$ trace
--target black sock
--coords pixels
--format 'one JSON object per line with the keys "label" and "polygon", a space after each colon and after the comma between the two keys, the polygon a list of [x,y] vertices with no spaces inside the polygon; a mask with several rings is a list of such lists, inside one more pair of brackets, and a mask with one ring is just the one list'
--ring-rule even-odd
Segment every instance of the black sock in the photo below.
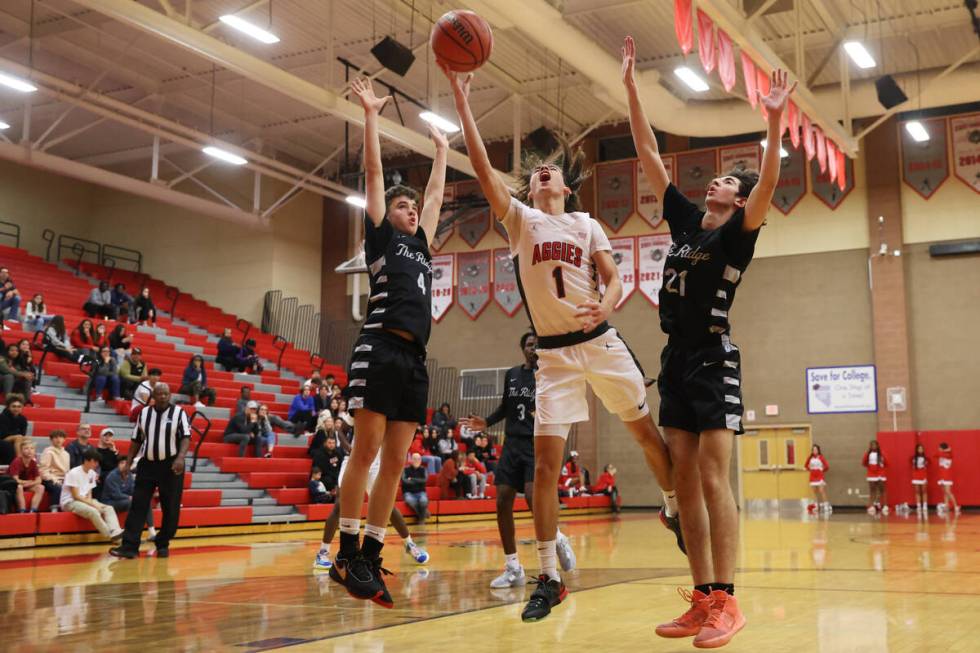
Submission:
{"label": "black sock", "polygon": [[711,584],[711,588],[714,590],[721,590],[725,592],[730,595],[735,595],[735,589],[734,584],[724,583],[720,583],[716,582]]}
{"label": "black sock", "polygon": [[371,536],[365,536],[361,548],[361,553],[364,558],[368,560],[373,560],[379,557],[384,544]]}
{"label": "black sock", "polygon": [[340,532],[340,547],[337,556],[339,558],[349,560],[353,558],[357,555],[359,548],[359,533],[348,533]]}
{"label": "black sock", "polygon": [[710,594],[712,588],[710,584],[702,584],[700,585],[694,585],[694,589],[706,595]]}

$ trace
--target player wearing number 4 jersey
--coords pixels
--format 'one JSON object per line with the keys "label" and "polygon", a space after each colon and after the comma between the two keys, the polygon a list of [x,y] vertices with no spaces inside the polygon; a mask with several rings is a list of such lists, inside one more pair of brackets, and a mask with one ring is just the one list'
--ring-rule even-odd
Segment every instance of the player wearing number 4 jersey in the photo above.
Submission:
{"label": "player wearing number 4 jersey", "polygon": [[[514,198],[492,168],[467,99],[472,75],[463,78],[443,67],[452,86],[470,160],[494,214],[502,220],[518,270],[518,277],[538,341],[538,362],[534,432],[533,514],[541,572],[537,580],[538,585],[521,615],[526,622],[543,619],[568,593],[557,571],[556,535],[559,504],[556,493],[566,438],[572,423],[589,419],[586,391],[587,382],[609,411],[619,415],[638,442],[665,495],[667,526],[679,532],[674,506],[672,471],[665,445],[650,415],[643,372],[624,342],[606,320],[623,293],[608,239],[597,222],[586,213],[576,212],[576,192],[582,180],[581,151],[575,157],[566,145],[557,157],[527,168],[520,199]],[[603,297],[599,292],[600,277],[607,290]]]}

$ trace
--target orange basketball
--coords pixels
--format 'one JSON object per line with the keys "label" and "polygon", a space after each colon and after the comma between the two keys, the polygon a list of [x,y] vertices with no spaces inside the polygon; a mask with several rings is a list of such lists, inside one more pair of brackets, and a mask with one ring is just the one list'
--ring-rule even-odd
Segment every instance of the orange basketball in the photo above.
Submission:
{"label": "orange basketball", "polygon": [[450,69],[459,72],[467,72],[475,70],[484,64],[490,56],[493,42],[492,32],[488,22],[472,11],[464,10],[454,10],[446,13],[434,24],[430,39],[430,45],[438,60],[447,64]]}

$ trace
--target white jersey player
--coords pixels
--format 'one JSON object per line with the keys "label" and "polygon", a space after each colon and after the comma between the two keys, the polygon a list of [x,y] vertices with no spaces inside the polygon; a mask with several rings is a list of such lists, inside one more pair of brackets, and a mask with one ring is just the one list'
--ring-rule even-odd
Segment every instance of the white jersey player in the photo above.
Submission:
{"label": "white jersey player", "polygon": [[[557,571],[556,550],[557,517],[559,508],[556,491],[566,439],[572,423],[589,419],[585,383],[590,385],[609,411],[618,414],[643,448],[645,459],[664,491],[666,510],[660,515],[666,526],[674,531],[682,548],[670,461],[665,446],[650,415],[643,373],[631,352],[606,319],[622,295],[622,286],[608,240],[599,224],[586,213],[576,212],[577,190],[581,182],[581,153],[574,157],[566,145],[559,157],[532,167],[525,174],[525,189],[514,199],[491,165],[468,103],[471,75],[463,77],[443,68],[452,85],[469,156],[483,192],[496,216],[501,216],[517,266],[520,285],[538,340],[538,369],[536,373],[535,456],[533,511],[541,572],[538,586],[521,615],[524,621],[543,619],[568,593]],[[605,296],[599,293],[600,279],[606,287]]]}

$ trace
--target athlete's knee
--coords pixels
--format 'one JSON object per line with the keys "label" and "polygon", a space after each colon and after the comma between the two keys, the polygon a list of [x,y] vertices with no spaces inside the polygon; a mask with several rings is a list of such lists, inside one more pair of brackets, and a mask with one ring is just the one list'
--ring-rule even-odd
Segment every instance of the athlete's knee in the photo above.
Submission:
{"label": "athlete's knee", "polygon": [[705,498],[706,502],[710,503],[718,500],[725,499],[733,494],[727,477],[701,475],[701,488]]}

